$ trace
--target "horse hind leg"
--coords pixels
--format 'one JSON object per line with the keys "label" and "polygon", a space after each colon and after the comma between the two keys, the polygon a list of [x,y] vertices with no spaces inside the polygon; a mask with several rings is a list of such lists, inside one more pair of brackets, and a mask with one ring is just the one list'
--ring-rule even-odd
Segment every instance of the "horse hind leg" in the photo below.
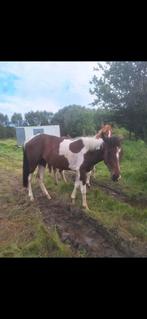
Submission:
{"label": "horse hind leg", "polygon": [[61,178],[65,181],[63,182],[67,183],[67,181],[63,170],[59,170],[55,168],[54,169],[54,176],[56,185],[58,185],[59,180],[58,179],[59,175],[58,175],[60,172]]}
{"label": "horse hind leg", "polygon": [[66,179],[64,170],[61,170],[59,171],[61,176],[65,183],[67,183],[67,180]]}
{"label": "horse hind leg", "polygon": [[28,179],[28,194],[31,201],[34,201],[34,198],[32,190],[31,182],[32,178],[32,174],[29,174]]}
{"label": "horse hind leg", "polygon": [[96,166],[94,166],[92,172],[93,170],[93,176],[95,179],[96,175]]}
{"label": "horse hind leg", "polygon": [[58,170],[55,168],[53,168],[54,177],[55,181],[55,184],[58,185]]}
{"label": "horse hind leg", "polygon": [[43,195],[44,193],[49,200],[51,199],[51,197],[46,188],[43,182],[44,175],[45,169],[45,167],[40,165],[38,165],[38,170],[37,177],[39,181],[40,187],[43,193]]}

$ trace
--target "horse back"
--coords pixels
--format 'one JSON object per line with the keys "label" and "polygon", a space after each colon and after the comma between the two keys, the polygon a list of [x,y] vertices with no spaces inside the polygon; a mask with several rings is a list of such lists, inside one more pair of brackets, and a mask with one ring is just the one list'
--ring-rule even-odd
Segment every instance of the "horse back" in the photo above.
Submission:
{"label": "horse back", "polygon": [[42,159],[48,162],[52,155],[58,154],[59,149],[59,145],[60,143],[63,139],[60,137],[58,137],[46,134],[41,134],[34,137],[25,144],[25,150],[29,161],[30,169],[32,172],[34,171],[36,167]]}

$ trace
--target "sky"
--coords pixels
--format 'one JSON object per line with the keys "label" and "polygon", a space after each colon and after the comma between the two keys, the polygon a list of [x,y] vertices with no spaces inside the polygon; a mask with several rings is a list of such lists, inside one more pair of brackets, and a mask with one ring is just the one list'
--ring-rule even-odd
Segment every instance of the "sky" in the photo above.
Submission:
{"label": "sky", "polygon": [[0,62],[0,113],[8,114],[9,120],[14,112],[24,114],[30,111],[43,110],[54,113],[66,106],[74,104],[89,107],[89,103],[92,103],[94,97],[89,93],[90,84],[89,83],[95,73],[93,68],[97,66],[97,62]]}

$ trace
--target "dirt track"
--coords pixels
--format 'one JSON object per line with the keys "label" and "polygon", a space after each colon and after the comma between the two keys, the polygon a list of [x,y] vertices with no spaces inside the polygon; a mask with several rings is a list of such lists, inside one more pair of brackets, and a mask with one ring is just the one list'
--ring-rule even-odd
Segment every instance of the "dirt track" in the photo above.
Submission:
{"label": "dirt track", "polygon": [[53,199],[49,201],[38,192],[37,197],[37,204],[42,212],[44,221],[49,227],[56,224],[61,240],[70,244],[73,249],[83,250],[86,252],[86,256],[91,257],[128,257],[134,256],[137,254],[129,246],[129,244],[122,241],[116,232],[110,232],[102,225],[101,225],[88,216],[86,214],[82,209],[75,207],[70,204],[66,204],[60,200]]}
{"label": "dirt track", "polygon": [[[70,202],[65,203],[62,199],[57,201],[57,195],[52,196],[52,200],[50,201],[43,196],[38,185],[37,184],[34,190],[35,201],[33,206],[37,208],[39,207],[45,223],[49,228],[56,225],[56,227],[62,242],[69,243],[75,252],[80,251],[84,251],[84,255],[88,257],[130,257],[142,255],[141,251],[133,249],[129,242],[123,240],[119,236],[116,230],[110,231],[102,225],[88,216],[85,211],[77,207],[70,204]],[[29,201],[25,191],[22,187],[20,189],[21,181],[21,177],[17,177],[7,172],[7,179],[9,182],[9,184],[6,183],[6,188],[9,195],[15,198],[18,206],[22,207],[26,202],[30,206]],[[5,186],[3,183],[3,187]]]}

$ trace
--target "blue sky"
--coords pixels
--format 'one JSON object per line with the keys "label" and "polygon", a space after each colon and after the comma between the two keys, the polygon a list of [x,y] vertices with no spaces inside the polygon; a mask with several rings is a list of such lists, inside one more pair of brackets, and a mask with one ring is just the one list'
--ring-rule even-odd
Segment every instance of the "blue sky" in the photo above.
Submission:
{"label": "blue sky", "polygon": [[94,74],[93,68],[98,64],[95,62],[0,62],[0,112],[8,115],[9,119],[15,111],[23,114],[30,111],[43,110],[52,112],[56,112],[63,107],[72,104],[76,104],[88,107],[88,104],[92,102],[93,98],[89,92],[90,85],[89,82],[92,78]]}

